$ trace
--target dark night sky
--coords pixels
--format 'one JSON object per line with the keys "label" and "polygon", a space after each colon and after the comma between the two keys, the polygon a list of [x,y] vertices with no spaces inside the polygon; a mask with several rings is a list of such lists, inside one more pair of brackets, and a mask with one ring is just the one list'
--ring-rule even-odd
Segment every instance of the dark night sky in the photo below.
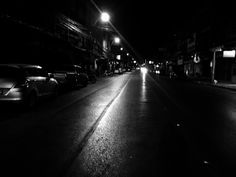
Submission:
{"label": "dark night sky", "polygon": [[173,36],[173,34],[183,33],[186,31],[188,31],[191,26],[191,19],[200,11],[211,6],[211,2],[207,1],[194,0],[190,1],[176,1],[164,0],[160,1],[156,0],[134,1],[125,0],[127,1],[115,0],[110,1],[108,0],[94,0],[101,8],[106,10],[111,13],[112,19],[111,18],[112,23],[126,39],[133,47],[142,57],[155,57],[157,54],[157,49],[160,47],[164,47]]}
{"label": "dark night sky", "polygon": [[[215,0],[149,0],[141,1],[123,0],[93,0],[100,8],[101,10],[105,10],[109,12],[111,16],[111,22],[134,49],[139,53],[141,57],[154,57],[158,56],[158,48],[166,47],[169,41],[173,40],[174,36],[179,36],[195,30],[196,26],[199,22],[194,21],[195,17],[201,17],[206,25],[209,21],[205,20],[210,17],[213,12],[218,15],[223,15],[228,14],[236,17],[235,2],[226,0],[219,2]],[[10,0],[6,3],[11,7],[11,1],[16,2],[15,8],[29,4],[33,4],[33,6],[38,6],[41,2],[41,9],[44,9],[43,2],[45,2],[53,7],[56,4],[64,4],[60,8],[64,9],[64,5],[70,6],[70,5],[77,0],[49,0],[51,1],[43,0],[34,2],[29,0],[22,0],[22,2],[17,0]],[[236,29],[236,18],[235,18],[229,22],[234,21]],[[220,24],[222,20],[219,18]],[[33,7],[31,11],[35,10]],[[232,12],[233,15],[229,14]],[[222,24],[224,24],[223,20]]]}
{"label": "dark night sky", "polygon": [[[141,57],[154,57],[158,56],[158,48],[166,47],[169,43],[169,41],[173,40],[174,36],[179,36],[195,30],[197,22],[194,21],[195,17],[201,17],[206,25],[209,21],[206,20],[213,12],[219,15],[223,15],[230,12],[236,17],[235,4],[231,1],[225,0],[221,2],[214,0],[148,0],[143,1],[121,0],[93,0],[100,8],[101,10],[105,10],[109,12],[111,16],[111,22],[118,30],[122,35]],[[11,8],[11,1],[16,2],[15,8],[29,4],[33,4],[33,6],[38,6],[41,4],[40,13],[44,8],[43,3],[49,4],[53,8],[55,4],[62,8],[71,6],[77,0],[49,0],[51,1],[44,0],[36,1],[24,0],[20,1],[16,0],[5,1]],[[236,29],[236,18],[231,20],[234,21]],[[63,7],[57,4],[63,4]],[[32,12],[36,9],[32,8]]]}

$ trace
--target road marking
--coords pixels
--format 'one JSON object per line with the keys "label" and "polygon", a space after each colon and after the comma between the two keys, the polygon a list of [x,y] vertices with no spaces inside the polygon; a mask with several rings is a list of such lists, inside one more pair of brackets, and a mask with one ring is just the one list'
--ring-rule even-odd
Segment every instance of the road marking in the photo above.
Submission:
{"label": "road marking", "polygon": [[112,105],[120,96],[123,92],[127,86],[130,80],[130,76],[126,81],[124,85],[122,87],[109,103],[106,106],[100,115],[91,127],[87,132],[79,144],[78,143],[77,149],[74,154],[73,154],[71,159],[70,159],[64,164],[64,168],[63,168],[61,173],[58,175],[61,177],[69,176],[66,174],[69,172],[70,168],[73,164],[76,159],[80,154],[86,145],[89,139],[93,134],[97,128],[99,124],[102,119],[107,113],[109,109]]}
{"label": "road marking", "polygon": [[92,92],[87,95],[84,96],[69,103],[61,107],[56,110],[55,111],[53,114],[54,115],[59,113],[65,110],[75,104],[80,102],[94,94],[95,94],[101,90],[107,87],[107,85],[105,86],[100,88]]}
{"label": "road marking", "polygon": [[[91,92],[84,96],[69,103],[63,106],[58,108],[59,109],[54,109],[56,110],[52,112],[50,117],[57,117],[53,115],[59,114],[63,111],[64,111],[68,108],[69,108],[73,105],[83,101],[84,100],[100,91],[101,90],[108,87],[110,84],[108,84],[96,90]],[[128,78],[126,81],[126,83],[128,79],[129,80]]]}

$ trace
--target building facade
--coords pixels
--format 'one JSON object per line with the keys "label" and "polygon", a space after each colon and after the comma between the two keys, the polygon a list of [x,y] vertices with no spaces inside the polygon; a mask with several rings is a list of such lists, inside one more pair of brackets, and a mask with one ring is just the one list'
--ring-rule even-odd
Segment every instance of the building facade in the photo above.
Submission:
{"label": "building facade", "polygon": [[0,8],[1,10],[1,23],[3,27],[0,30],[1,40],[4,45],[4,50],[9,56],[4,62],[31,63],[49,65],[57,63],[66,64],[78,64],[86,66],[88,68],[98,69],[99,65],[104,65],[105,60],[104,56],[107,55],[103,49],[102,44],[102,39],[104,35],[102,31],[98,29],[97,23],[99,16],[99,12],[91,1],[81,0],[53,1],[40,0],[33,1],[25,0],[20,2],[16,0],[6,1]]}
{"label": "building facade", "polygon": [[[236,83],[235,80],[236,69],[235,68],[236,60],[235,56],[227,57],[223,55],[224,51],[232,51],[236,49],[236,19],[234,10],[229,6],[225,4],[221,6],[214,5],[204,8],[196,14],[192,20],[193,24],[190,31],[184,35],[180,36],[174,41],[175,47],[172,46],[171,58],[174,60],[175,66],[175,71],[180,75],[185,76],[191,78],[211,80],[214,76],[214,80],[221,82],[225,82]],[[227,12],[223,14],[222,8],[228,9]],[[215,65],[213,68],[213,62]]]}

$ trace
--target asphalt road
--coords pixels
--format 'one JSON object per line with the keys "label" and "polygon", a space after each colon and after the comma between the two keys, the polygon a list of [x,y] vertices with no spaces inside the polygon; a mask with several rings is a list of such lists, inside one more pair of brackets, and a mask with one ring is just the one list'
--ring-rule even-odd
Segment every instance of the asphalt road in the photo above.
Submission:
{"label": "asphalt road", "polygon": [[102,176],[171,176],[175,175],[188,176],[230,176],[234,171],[234,165],[236,161],[235,151],[236,147],[235,135],[236,129],[235,102],[236,96],[235,92],[229,90],[204,86],[198,84],[175,80],[148,74],[143,76],[138,70],[133,72],[100,79],[96,84],[92,84],[87,87],[61,94],[58,98],[43,100],[35,109],[28,111],[17,106],[1,105],[0,132],[0,158],[1,164],[0,176],[9,176],[61,177]]}

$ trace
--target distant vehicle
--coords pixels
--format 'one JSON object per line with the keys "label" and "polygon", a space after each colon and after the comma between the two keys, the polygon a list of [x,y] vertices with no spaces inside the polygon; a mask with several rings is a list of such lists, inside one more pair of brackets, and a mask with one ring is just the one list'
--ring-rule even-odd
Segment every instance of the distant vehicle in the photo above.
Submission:
{"label": "distant vehicle", "polygon": [[155,69],[154,71],[153,69],[153,73],[160,75],[158,74],[160,74],[160,70],[159,69]]}
{"label": "distant vehicle", "polygon": [[145,66],[142,66],[140,69],[141,72],[145,74],[149,71],[148,70]]}
{"label": "distant vehicle", "polygon": [[174,72],[170,72],[169,75],[170,78],[177,78],[177,74]]}
{"label": "distant vehicle", "polygon": [[114,70],[114,74],[122,74],[122,69],[121,68],[117,68]]}
{"label": "distant vehicle", "polygon": [[88,76],[84,70],[83,70],[81,66],[75,65],[56,65],[58,66],[54,66],[52,73],[54,77],[58,82],[61,86],[68,86],[72,88],[76,87],[80,85],[85,86],[87,86],[89,80]]}
{"label": "distant vehicle", "polygon": [[132,70],[133,69],[129,66],[128,66],[125,68],[127,72],[131,72]]}
{"label": "distant vehicle", "polygon": [[41,66],[35,65],[13,64],[0,64],[0,102],[19,102],[23,103],[29,107],[34,107],[39,97],[53,95],[57,93],[58,84],[56,80],[49,75]]}
{"label": "distant vehicle", "polygon": [[114,74],[121,74],[126,71],[124,70],[126,69],[122,68],[122,67],[119,63],[118,65],[116,65],[114,70]]}

